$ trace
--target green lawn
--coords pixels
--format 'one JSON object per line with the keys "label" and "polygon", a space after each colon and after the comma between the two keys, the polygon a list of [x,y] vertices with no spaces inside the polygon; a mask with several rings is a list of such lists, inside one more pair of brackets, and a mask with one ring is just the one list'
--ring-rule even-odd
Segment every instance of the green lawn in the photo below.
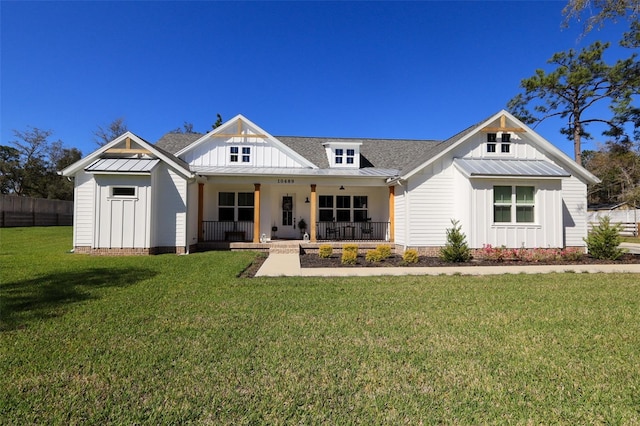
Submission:
{"label": "green lawn", "polygon": [[640,276],[629,274],[588,274],[342,278],[235,278],[254,256],[250,253],[211,252],[186,256],[119,257],[113,258],[70,254],[71,228],[0,229],[0,423],[7,424],[358,424],[475,424],[490,423],[539,424],[640,424]]}

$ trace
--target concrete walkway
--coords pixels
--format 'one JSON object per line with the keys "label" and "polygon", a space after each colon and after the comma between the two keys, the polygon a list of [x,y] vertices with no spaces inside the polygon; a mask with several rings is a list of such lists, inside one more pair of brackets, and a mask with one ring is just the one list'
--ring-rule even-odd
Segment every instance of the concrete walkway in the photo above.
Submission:
{"label": "concrete walkway", "polygon": [[[329,268],[301,268],[298,254],[292,254],[271,253],[255,276],[321,276],[330,277],[359,276],[382,276],[387,275],[391,276],[414,275],[481,275],[514,274],[524,273],[531,274],[572,272],[579,273],[640,273],[640,264],[614,264],[574,265],[533,265],[475,266],[427,267],[351,267]],[[631,252],[640,254],[640,244],[633,244],[625,243],[633,247],[625,247]]]}

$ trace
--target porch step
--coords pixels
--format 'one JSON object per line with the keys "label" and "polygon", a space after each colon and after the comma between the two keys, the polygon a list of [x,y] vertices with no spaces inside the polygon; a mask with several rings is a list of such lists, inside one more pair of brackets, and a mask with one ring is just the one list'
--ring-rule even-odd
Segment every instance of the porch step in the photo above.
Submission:
{"label": "porch step", "polygon": [[269,253],[272,254],[300,254],[300,242],[272,242],[270,246]]}

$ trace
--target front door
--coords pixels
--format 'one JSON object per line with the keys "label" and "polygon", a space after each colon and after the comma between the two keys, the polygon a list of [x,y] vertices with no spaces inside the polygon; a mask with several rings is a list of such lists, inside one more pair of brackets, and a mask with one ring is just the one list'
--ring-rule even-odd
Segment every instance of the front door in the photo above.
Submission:
{"label": "front door", "polygon": [[282,196],[281,201],[281,215],[280,228],[278,232],[278,237],[283,238],[296,238],[295,220],[294,201],[294,195],[286,195]]}

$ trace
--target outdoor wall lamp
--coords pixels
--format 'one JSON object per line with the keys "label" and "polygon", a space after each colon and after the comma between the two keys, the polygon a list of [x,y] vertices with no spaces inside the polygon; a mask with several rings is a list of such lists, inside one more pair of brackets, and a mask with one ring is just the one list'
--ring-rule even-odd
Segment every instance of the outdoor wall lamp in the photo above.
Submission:
{"label": "outdoor wall lamp", "polygon": [[340,190],[345,190],[344,186],[342,184],[339,189]]}

